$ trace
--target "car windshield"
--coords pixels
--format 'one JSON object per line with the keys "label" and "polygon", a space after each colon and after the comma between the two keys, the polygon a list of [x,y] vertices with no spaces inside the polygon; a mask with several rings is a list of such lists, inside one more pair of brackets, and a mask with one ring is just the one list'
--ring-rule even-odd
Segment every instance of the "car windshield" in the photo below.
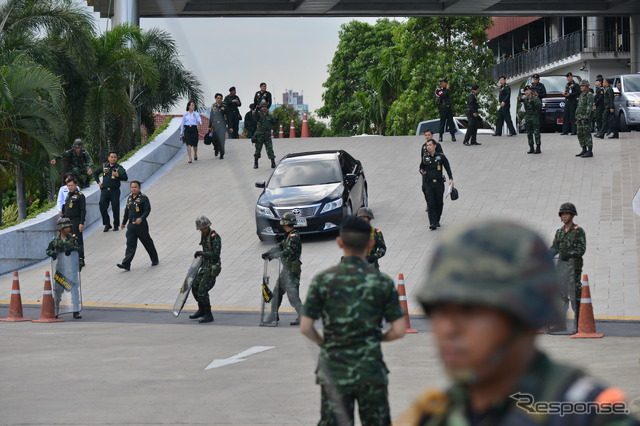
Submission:
{"label": "car windshield", "polygon": [[623,80],[623,87],[624,91],[629,92],[640,92],[640,75],[637,75],[633,76],[625,76]]}
{"label": "car windshield", "polygon": [[[563,76],[541,76],[540,81],[545,87],[547,93],[554,92],[560,93],[564,92],[565,86],[567,83],[567,78]],[[575,82],[579,82],[579,79],[577,77],[573,77]]]}
{"label": "car windshield", "polygon": [[338,183],[342,181],[342,177],[338,163],[334,160],[324,160],[320,161],[306,161],[302,162],[298,161],[286,162],[279,165],[274,172],[267,187],[271,189],[282,187],[316,185],[334,183]]}

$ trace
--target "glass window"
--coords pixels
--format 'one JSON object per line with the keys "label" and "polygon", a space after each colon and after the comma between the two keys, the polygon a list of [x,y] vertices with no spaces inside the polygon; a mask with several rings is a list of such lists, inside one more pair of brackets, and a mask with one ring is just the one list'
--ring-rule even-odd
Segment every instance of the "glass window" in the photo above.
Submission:
{"label": "glass window", "polygon": [[336,160],[324,160],[322,161],[307,161],[303,162],[295,161],[280,164],[275,170],[268,184],[269,189],[284,187],[316,185],[342,182],[342,176]]}
{"label": "glass window", "polygon": [[626,92],[640,92],[640,75],[635,75],[633,76],[625,76],[623,79],[623,90]]}

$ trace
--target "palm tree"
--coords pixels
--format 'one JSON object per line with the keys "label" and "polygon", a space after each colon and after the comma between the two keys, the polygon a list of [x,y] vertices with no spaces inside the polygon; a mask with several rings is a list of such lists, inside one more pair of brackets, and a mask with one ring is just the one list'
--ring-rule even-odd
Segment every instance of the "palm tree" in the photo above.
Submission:
{"label": "palm tree", "polygon": [[11,63],[0,66],[0,139],[0,164],[5,168],[14,167],[19,219],[23,219],[27,217],[26,194],[26,177],[30,172],[41,173],[43,160],[50,158],[58,153],[58,149],[54,141],[60,137],[64,129],[64,123],[60,114],[64,98],[61,83],[57,76],[32,61],[24,55],[15,55]]}

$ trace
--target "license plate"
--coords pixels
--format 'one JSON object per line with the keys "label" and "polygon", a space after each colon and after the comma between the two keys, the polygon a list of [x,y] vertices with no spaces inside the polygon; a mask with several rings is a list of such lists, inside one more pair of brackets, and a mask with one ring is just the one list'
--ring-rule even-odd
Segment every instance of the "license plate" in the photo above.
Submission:
{"label": "license plate", "polygon": [[558,118],[556,121],[556,122],[558,125],[562,125],[563,123],[563,118]]}
{"label": "license plate", "polygon": [[307,226],[307,219],[303,217],[296,217],[296,226],[300,226],[304,227]]}

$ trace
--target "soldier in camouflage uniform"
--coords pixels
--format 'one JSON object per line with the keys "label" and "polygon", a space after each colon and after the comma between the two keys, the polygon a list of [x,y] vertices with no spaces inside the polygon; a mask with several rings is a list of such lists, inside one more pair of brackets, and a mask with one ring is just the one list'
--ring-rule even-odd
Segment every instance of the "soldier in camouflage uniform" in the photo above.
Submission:
{"label": "soldier in camouflage uniform", "polygon": [[262,147],[264,144],[268,158],[271,160],[271,168],[275,168],[275,156],[273,149],[271,135],[271,131],[277,120],[269,114],[268,105],[264,100],[260,102],[260,111],[256,117],[256,130],[254,135],[255,141],[254,168],[258,169],[258,161],[261,156]]}
{"label": "soldier in camouflage uniform", "polygon": [[[576,334],[580,308],[581,292],[581,279],[583,263],[583,256],[586,250],[586,235],[584,230],[573,222],[573,218],[578,214],[575,205],[571,203],[565,203],[561,205],[558,213],[564,225],[557,229],[550,251],[552,257],[559,256],[557,267],[562,276],[569,275],[566,279],[561,282],[562,288],[561,302],[566,313],[570,302],[575,315],[574,326],[575,331],[567,334]],[[550,330],[552,333],[556,333],[560,334],[566,330],[566,327],[561,327]],[[567,271],[563,275],[562,271]]]}
{"label": "soldier in camouflage uniform", "polygon": [[[383,235],[380,229],[373,227],[371,229],[371,237],[374,241],[374,246],[365,253],[365,259],[374,266],[376,270],[380,269],[378,260],[386,254],[386,246]],[[371,209],[367,207],[362,207],[357,212],[357,216],[365,220],[370,224],[374,217],[374,215]]]}
{"label": "soldier in camouflage uniform", "polygon": [[[321,347],[315,381],[321,385],[321,419],[318,425],[354,425],[354,405],[357,400],[361,424],[366,425],[389,425],[391,421],[387,390],[388,370],[383,360],[380,342],[398,339],[405,335],[405,321],[393,280],[386,275],[374,269],[364,258],[366,251],[371,245],[371,226],[360,218],[349,216],[343,220],[337,242],[345,254],[339,264],[316,275],[311,283],[305,304],[300,329],[305,336]],[[391,327],[383,333],[379,326],[384,318]],[[319,333],[314,326],[316,320],[322,320],[323,334]]]}
{"label": "soldier in camouflage uniform", "polygon": [[199,323],[205,323],[214,321],[211,310],[209,291],[214,287],[217,277],[221,271],[221,239],[219,235],[216,231],[211,229],[211,222],[206,216],[201,216],[196,219],[196,227],[201,233],[201,239],[200,244],[203,250],[194,252],[194,258],[202,257],[202,263],[193,282],[192,289],[192,293],[195,299],[198,303],[199,309],[193,314],[188,317],[191,319],[199,319]]}
{"label": "soldier in camouflage uniform", "polygon": [[299,325],[302,305],[299,295],[299,291],[301,271],[301,262],[300,260],[302,248],[301,239],[299,233],[294,228],[297,222],[295,215],[290,212],[286,212],[280,220],[280,224],[286,233],[284,239],[274,247],[268,251],[262,254],[262,258],[270,260],[280,257],[283,268],[277,281],[274,291],[278,290],[278,304],[272,303],[272,312],[263,323],[269,324],[279,318],[278,313],[285,291],[292,306],[296,311],[297,315],[297,319],[289,324],[293,326]]}
{"label": "soldier in camouflage uniform", "polygon": [[[73,251],[78,252],[80,261],[79,264],[80,271],[84,265],[81,259],[83,258],[83,249],[78,240],[75,234],[71,232],[73,224],[69,218],[62,217],[57,220],[57,229],[59,233],[58,235],[52,238],[46,250],[46,255],[51,257],[55,261],[59,255],[63,253],[67,256],[70,256]],[[58,289],[59,285],[56,285],[54,289],[55,291],[55,298],[56,308],[59,304],[62,296],[62,291]],[[80,319],[82,318],[79,312],[74,312],[73,315],[74,319]],[[78,293],[71,293],[74,295]]]}
{"label": "soldier in camouflage uniform", "polygon": [[585,79],[580,82],[581,93],[578,101],[578,105],[575,113],[578,139],[582,149],[581,153],[577,154],[576,157],[586,158],[593,157],[592,149],[593,145],[591,130],[592,115],[594,99],[594,95],[589,92],[589,81]]}
{"label": "soldier in camouflage uniform", "polygon": [[485,221],[452,229],[443,237],[433,256],[427,280],[418,291],[418,298],[430,319],[433,334],[444,368],[454,384],[446,391],[428,390],[393,424],[398,425],[456,426],[477,425],[508,426],[639,425],[624,414],[599,414],[591,410],[581,410],[575,407],[575,412],[541,412],[549,402],[568,404],[579,402],[619,402],[625,400],[620,392],[606,388],[577,369],[566,365],[557,364],[535,347],[536,329],[563,321],[563,314],[559,301],[560,288],[552,259],[542,239],[534,232],[520,225],[504,222]]}
{"label": "soldier in camouflage uniform", "polygon": [[[529,148],[530,148],[527,154],[541,154],[541,149],[540,120],[540,115],[542,104],[539,98],[533,94],[530,86],[525,86],[522,100],[525,110],[525,128],[527,133]],[[535,138],[536,148],[534,151],[534,139]]]}
{"label": "soldier in camouflage uniform", "polygon": [[[73,144],[73,148],[64,152],[62,158],[65,164],[65,172],[70,171],[80,184],[80,188],[84,189],[90,185],[90,181],[89,176],[92,176],[94,164],[89,153],[83,149],[83,141],[80,139],[76,139]],[[55,160],[51,162],[55,164]]]}

